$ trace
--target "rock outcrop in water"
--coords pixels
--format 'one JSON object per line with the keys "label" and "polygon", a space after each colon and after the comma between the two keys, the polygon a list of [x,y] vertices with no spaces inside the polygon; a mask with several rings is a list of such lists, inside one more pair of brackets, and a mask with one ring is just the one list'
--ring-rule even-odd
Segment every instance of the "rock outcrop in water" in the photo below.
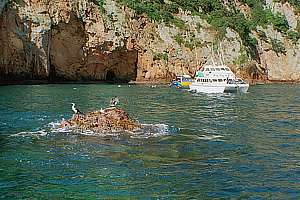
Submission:
{"label": "rock outcrop in water", "polygon": [[61,128],[68,128],[77,130],[82,131],[91,131],[95,133],[100,133],[102,134],[114,132],[131,131],[138,129],[140,126],[138,122],[133,119],[129,117],[128,113],[123,110],[119,108],[108,108],[104,110],[98,110],[87,113],[83,115],[79,114],[74,114],[70,120],[65,120],[61,122]]}

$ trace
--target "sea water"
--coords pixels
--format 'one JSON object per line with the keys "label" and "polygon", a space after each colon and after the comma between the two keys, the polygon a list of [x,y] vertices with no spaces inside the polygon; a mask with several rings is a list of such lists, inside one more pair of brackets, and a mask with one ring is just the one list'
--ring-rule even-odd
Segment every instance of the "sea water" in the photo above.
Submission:
{"label": "sea water", "polygon": [[[85,85],[68,84],[64,85],[39,85],[5,86],[0,87],[0,199],[221,199],[300,199],[300,86],[285,84],[263,85],[251,86],[247,94],[219,94],[215,95],[199,94],[191,94],[184,90],[179,90],[161,86],[152,87],[145,85],[120,85],[89,84]],[[72,117],[71,103],[75,103],[81,111],[85,112],[107,107],[112,96],[118,96],[120,100],[119,106],[124,109],[135,119],[145,126],[141,133],[134,135],[111,134],[107,136],[90,133],[75,133],[59,128],[59,121]]]}

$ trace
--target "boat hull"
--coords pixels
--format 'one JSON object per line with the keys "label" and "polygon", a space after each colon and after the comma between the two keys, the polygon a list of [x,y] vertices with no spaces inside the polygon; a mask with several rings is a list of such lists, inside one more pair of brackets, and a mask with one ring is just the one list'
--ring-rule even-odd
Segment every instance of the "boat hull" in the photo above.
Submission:
{"label": "boat hull", "polygon": [[194,91],[198,93],[223,93],[225,89],[225,86],[219,85],[215,86],[217,85],[203,85],[191,84],[189,85],[190,91]]}
{"label": "boat hull", "polygon": [[237,92],[242,93],[246,93],[248,91],[249,85],[250,84],[227,84],[225,88],[224,92],[235,93]]}
{"label": "boat hull", "polygon": [[199,93],[237,93],[237,92],[241,93],[245,93],[248,91],[249,85],[250,84],[233,84],[215,85],[206,85],[196,84],[194,83],[189,85],[190,91],[193,91]]}

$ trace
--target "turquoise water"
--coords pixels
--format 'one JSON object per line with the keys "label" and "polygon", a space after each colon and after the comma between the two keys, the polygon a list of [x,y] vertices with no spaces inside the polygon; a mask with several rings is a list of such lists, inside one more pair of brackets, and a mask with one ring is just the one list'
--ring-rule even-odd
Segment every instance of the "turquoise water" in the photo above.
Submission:
{"label": "turquoise water", "polygon": [[[263,85],[251,86],[248,94],[226,94],[220,95],[190,94],[184,90],[177,90],[162,86],[154,88],[146,86],[134,86],[98,85],[45,85],[23,86],[0,86],[0,199],[222,199],[300,199],[300,85]],[[109,98],[116,95],[120,97],[122,107],[141,123],[157,126],[155,130],[134,137],[117,135],[102,137],[91,135],[71,133],[58,129],[58,122],[63,118],[71,117],[71,102],[75,102],[83,112],[107,106]]]}

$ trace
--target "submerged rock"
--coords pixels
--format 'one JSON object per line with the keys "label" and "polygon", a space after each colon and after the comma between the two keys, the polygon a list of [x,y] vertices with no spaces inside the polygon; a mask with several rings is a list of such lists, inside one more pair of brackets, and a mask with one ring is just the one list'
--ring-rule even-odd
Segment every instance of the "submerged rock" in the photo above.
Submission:
{"label": "submerged rock", "polygon": [[72,118],[68,120],[64,120],[60,123],[62,128],[69,128],[78,129],[84,131],[92,131],[96,133],[108,133],[113,132],[130,131],[135,130],[140,128],[139,123],[135,120],[130,118],[127,112],[119,108],[108,108],[104,110],[98,110],[87,113],[83,115],[78,114],[74,114]]}

